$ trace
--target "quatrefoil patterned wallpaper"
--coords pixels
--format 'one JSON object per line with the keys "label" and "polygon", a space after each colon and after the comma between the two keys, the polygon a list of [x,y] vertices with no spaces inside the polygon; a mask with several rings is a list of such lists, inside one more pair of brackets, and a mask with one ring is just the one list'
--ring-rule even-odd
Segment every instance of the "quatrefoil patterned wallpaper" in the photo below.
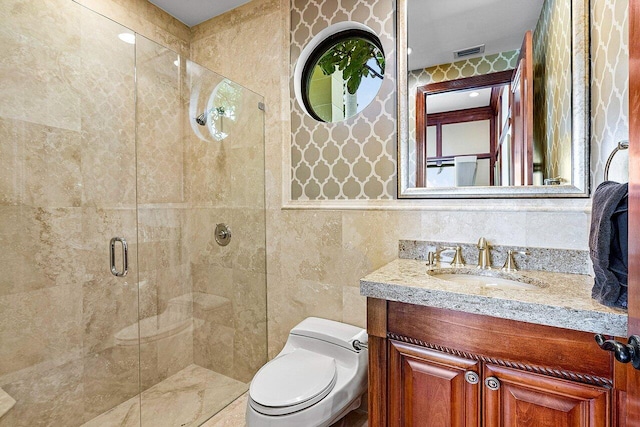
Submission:
{"label": "quatrefoil patterned wallpaper", "polygon": [[394,24],[395,15],[392,1],[356,0],[321,1],[291,0],[291,73],[290,86],[292,95],[294,91],[293,72],[300,53],[317,33],[333,24],[344,21],[354,21],[366,25],[378,34],[385,54],[386,66],[383,83],[374,101],[359,114],[340,123],[323,123],[315,120],[303,112],[293,96],[291,100],[291,200],[300,200],[393,199],[396,192],[396,148],[395,47]]}

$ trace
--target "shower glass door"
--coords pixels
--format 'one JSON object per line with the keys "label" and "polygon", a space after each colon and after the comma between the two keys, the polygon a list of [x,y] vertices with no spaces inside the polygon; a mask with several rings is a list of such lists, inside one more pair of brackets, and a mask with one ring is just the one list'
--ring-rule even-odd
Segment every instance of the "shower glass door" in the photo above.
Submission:
{"label": "shower glass door", "polygon": [[[0,2],[0,73],[2,80],[0,91],[0,243],[3,249],[0,259],[0,426],[78,426],[133,398],[129,409],[131,419],[139,423],[139,352],[137,328],[138,317],[135,128],[135,48],[117,38],[129,30],[68,0],[56,0],[34,3],[11,0]],[[109,243],[115,236],[128,242],[128,275],[118,278],[111,273]],[[121,241],[115,242],[115,272],[123,272]]]}
{"label": "shower glass door", "polygon": [[[246,391],[253,375],[266,361],[266,295],[263,113],[259,108],[262,97],[210,71],[139,35],[136,40],[137,116],[137,190],[140,287],[141,426],[198,426]],[[225,246],[216,242],[216,226],[224,223],[232,236]]]}
{"label": "shower glass door", "polygon": [[[0,1],[0,154],[0,358],[0,427],[66,426],[197,426],[247,390],[252,375],[267,361],[263,114],[260,96],[69,0],[50,0],[36,4],[19,0]],[[224,223],[232,238],[216,243],[216,225]],[[124,275],[123,243],[128,247],[128,273]]]}
{"label": "shower glass door", "polygon": [[[0,1],[0,158],[0,296],[0,427],[74,426],[198,426],[247,390],[251,377],[267,361],[264,148],[262,97],[93,11],[68,0],[50,0],[36,4],[22,0]],[[127,274],[123,275],[125,241],[128,249]],[[227,225],[225,237],[216,231],[218,223]]]}

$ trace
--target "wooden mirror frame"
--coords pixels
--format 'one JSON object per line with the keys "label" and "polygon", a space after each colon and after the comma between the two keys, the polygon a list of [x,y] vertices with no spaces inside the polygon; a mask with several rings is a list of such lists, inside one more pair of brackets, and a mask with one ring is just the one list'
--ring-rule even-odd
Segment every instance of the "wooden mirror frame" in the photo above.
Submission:
{"label": "wooden mirror frame", "polygon": [[439,198],[582,198],[590,196],[590,171],[589,164],[590,152],[589,133],[590,125],[589,108],[590,103],[589,90],[590,78],[589,69],[589,34],[590,18],[589,0],[571,0],[572,18],[572,92],[571,96],[572,102],[571,122],[572,134],[572,185],[491,187],[453,187],[433,188],[409,186],[409,118],[407,76],[407,0],[397,0],[397,23],[397,73],[398,137],[397,146],[398,198],[420,199]]}

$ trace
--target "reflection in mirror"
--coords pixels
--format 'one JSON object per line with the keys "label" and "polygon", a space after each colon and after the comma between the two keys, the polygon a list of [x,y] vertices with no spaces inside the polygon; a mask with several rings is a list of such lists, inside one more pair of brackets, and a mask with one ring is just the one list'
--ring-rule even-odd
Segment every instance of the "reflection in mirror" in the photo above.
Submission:
{"label": "reflection in mirror", "polygon": [[302,74],[302,93],[304,106],[308,113],[317,120],[325,122],[338,122],[353,116],[364,109],[374,98],[382,83],[385,67],[384,53],[379,39],[368,31],[353,29],[331,35],[312,52],[304,67]]}
{"label": "reflection in mirror", "polygon": [[587,91],[587,56],[588,0],[487,0],[473,1],[401,0],[398,5],[400,20],[398,39],[399,57],[399,197],[529,197],[588,196]]}

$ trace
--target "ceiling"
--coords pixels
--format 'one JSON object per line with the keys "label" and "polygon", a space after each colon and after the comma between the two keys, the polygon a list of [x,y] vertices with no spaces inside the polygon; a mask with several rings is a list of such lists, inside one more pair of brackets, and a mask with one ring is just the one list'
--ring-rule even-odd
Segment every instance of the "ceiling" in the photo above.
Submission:
{"label": "ceiling", "polygon": [[191,27],[224,13],[241,5],[249,2],[251,0],[149,0],[150,2],[188,26]]}
{"label": "ceiling", "polygon": [[453,51],[486,44],[484,55],[520,49],[526,31],[535,29],[544,0],[408,0],[408,46],[413,50],[408,59],[409,70],[413,70],[441,64],[454,62]]}
{"label": "ceiling", "polygon": [[[475,108],[489,106],[490,104],[492,87],[480,89],[476,89],[460,90],[434,94],[427,95],[427,113],[429,114]],[[473,97],[469,95],[474,92],[478,94]]]}

